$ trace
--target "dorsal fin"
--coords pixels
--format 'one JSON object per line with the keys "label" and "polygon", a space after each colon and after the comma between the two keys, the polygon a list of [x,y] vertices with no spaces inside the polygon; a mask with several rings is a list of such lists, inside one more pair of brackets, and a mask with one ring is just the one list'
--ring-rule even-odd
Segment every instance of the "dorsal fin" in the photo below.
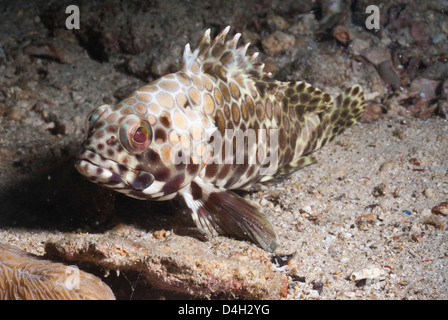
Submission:
{"label": "dorsal fin", "polygon": [[207,29],[192,52],[189,44],[186,45],[183,56],[184,64],[181,71],[191,71],[195,73],[199,72],[206,73],[223,78],[231,77],[240,74],[245,74],[254,79],[261,79],[265,76],[271,76],[263,71],[264,63],[257,63],[258,52],[249,56],[245,54],[250,44],[249,42],[237,48],[237,44],[241,34],[237,33],[233,37],[226,41],[226,37],[231,27],[229,25],[223,30],[211,41],[210,36],[210,29]]}
{"label": "dorsal fin", "polygon": [[306,115],[318,114],[332,107],[334,103],[331,95],[315,87],[308,83],[301,81],[296,81],[284,82],[264,77],[266,78],[260,79],[255,81],[255,85],[258,89],[262,97],[266,94],[275,97],[277,101],[281,101],[286,107],[286,109],[293,108],[299,117]]}

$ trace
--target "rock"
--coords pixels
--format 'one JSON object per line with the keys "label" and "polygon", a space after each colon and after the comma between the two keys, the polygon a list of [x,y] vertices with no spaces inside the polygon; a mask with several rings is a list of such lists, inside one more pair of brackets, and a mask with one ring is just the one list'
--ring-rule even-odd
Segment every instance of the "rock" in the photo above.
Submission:
{"label": "rock", "polygon": [[397,127],[398,128],[396,128],[391,132],[392,134],[392,136],[397,137],[399,139],[403,139],[404,135],[404,133],[401,129]]}
{"label": "rock", "polygon": [[82,261],[90,263],[103,269],[112,270],[134,271],[139,273],[146,282],[157,288],[204,298],[216,295],[222,297],[238,297],[250,299],[278,299],[285,296],[287,292],[287,279],[285,274],[276,271],[268,253],[258,248],[241,250],[237,244],[230,249],[219,245],[211,249],[209,245],[191,238],[165,233],[166,238],[157,239],[158,235],[151,237],[140,237],[134,238],[114,232],[108,232],[104,234],[67,234],[64,238],[54,242],[48,241],[44,247],[48,255],[72,261]]}
{"label": "rock", "polygon": [[387,84],[394,85],[392,86],[398,87],[400,86],[401,80],[400,74],[395,70],[393,66],[391,61],[387,60],[382,62],[378,65],[377,71],[378,69],[378,73],[383,81]]}
{"label": "rock", "polygon": [[282,30],[288,28],[289,24],[284,18],[278,15],[272,15],[268,17],[266,22],[267,22],[268,27],[273,31]]}
{"label": "rock", "polygon": [[373,104],[375,105],[367,105],[365,108],[364,114],[362,115],[361,122],[364,123],[369,123],[371,122],[379,119],[383,112],[383,108],[382,106],[378,104]]}
{"label": "rock", "polygon": [[153,236],[157,239],[166,239],[167,235],[167,233],[165,229],[160,229],[162,230],[157,230],[153,232]]}
{"label": "rock", "polygon": [[242,42],[244,43],[248,43],[248,42],[252,45],[257,45],[255,44],[259,43],[261,38],[259,33],[253,32],[247,29],[241,32],[242,36]]}
{"label": "rock", "polygon": [[342,27],[335,27],[333,31],[333,36],[340,42],[345,45],[347,45],[354,37],[346,28]]}
{"label": "rock", "polygon": [[433,64],[424,70],[421,74],[422,77],[425,78],[437,80],[441,80],[442,81],[448,78],[448,63],[439,61],[438,61]]}
{"label": "rock", "polygon": [[423,192],[426,198],[431,199],[435,197],[435,193],[433,189],[432,188],[428,188],[423,191],[425,192]]}
{"label": "rock", "polygon": [[365,279],[376,279],[380,280],[385,279],[386,273],[384,270],[378,267],[372,267],[370,268],[366,268],[359,271],[353,272],[350,276],[350,280],[355,281],[359,281]]}
{"label": "rock", "polygon": [[430,45],[432,41],[430,36],[426,33],[425,29],[425,25],[421,22],[417,22],[411,25],[411,34],[414,40],[418,45],[423,46],[428,46]]}
{"label": "rock", "polygon": [[415,57],[412,57],[407,60],[408,64],[408,65],[406,69],[406,73],[408,80],[413,80],[416,76],[416,74],[420,73],[420,70],[418,68],[421,61],[420,59]]}
{"label": "rock", "polygon": [[442,202],[432,208],[431,212],[438,215],[447,216],[448,216],[448,202]]}
{"label": "rock", "polygon": [[389,15],[389,23],[388,28],[393,32],[398,32],[402,30],[408,26],[413,16],[412,10],[408,7],[400,11],[398,6],[394,6],[390,8]]}
{"label": "rock", "polygon": [[410,158],[408,162],[409,163],[415,166],[421,166],[423,162],[421,159],[417,158]]}
{"label": "rock", "polygon": [[31,44],[24,48],[24,52],[26,55],[44,58],[57,61],[64,64],[70,64],[74,62],[79,55],[80,47],[76,46],[71,43],[64,43],[53,41],[54,42],[43,43]]}
{"label": "rock", "polygon": [[297,22],[292,25],[288,28],[288,32],[298,37],[300,36],[304,37],[305,36],[312,36],[315,30],[318,25],[318,23],[314,14],[310,13],[308,14],[304,14],[299,17]]}
{"label": "rock", "polygon": [[275,56],[280,54],[287,50],[287,49],[292,48],[295,44],[295,37],[291,35],[285,33],[281,31],[276,31],[267,37],[262,40],[262,44],[263,48],[267,55],[271,56]]}
{"label": "rock", "polygon": [[372,194],[375,197],[380,197],[384,196],[386,192],[386,185],[382,183],[383,184],[377,185],[379,186],[374,187]]}
{"label": "rock", "polygon": [[427,218],[427,217],[431,216],[432,213],[430,209],[426,208],[422,210],[421,215],[423,218]]}
{"label": "rock", "polygon": [[361,56],[365,58],[371,63],[376,66],[379,66],[382,62],[386,61],[390,61],[392,60],[390,52],[387,49],[383,47],[377,46],[379,47],[372,47],[365,49],[361,52]]}
{"label": "rock", "polygon": [[431,225],[438,229],[443,230],[447,229],[446,228],[445,222],[444,224],[439,217],[435,215],[432,215],[430,216],[423,217],[422,222],[424,224]]}
{"label": "rock", "polygon": [[21,120],[24,116],[24,112],[23,114],[21,110],[17,109],[19,108],[10,107],[10,108],[5,109],[4,114],[5,119],[10,120],[17,121]]}
{"label": "rock", "polygon": [[366,214],[356,218],[356,222],[355,223],[359,230],[367,231],[373,227],[375,223],[375,218],[376,217],[370,214]]}
{"label": "rock", "polygon": [[331,0],[321,0],[322,15],[322,19],[320,21],[321,27],[320,25],[320,30],[327,30],[338,24],[344,17],[346,13],[350,10],[346,3],[339,0],[335,1]]}
{"label": "rock", "polygon": [[360,56],[362,52],[369,49],[370,43],[364,39],[354,38],[350,43],[348,49],[350,53],[350,54],[358,56],[359,54]]}
{"label": "rock", "polygon": [[438,104],[437,103],[431,104],[431,100],[430,98],[422,97],[416,97],[413,101],[413,105],[411,105],[408,109],[412,115],[419,118],[423,120],[429,119],[434,113],[437,109],[438,108]]}
{"label": "rock", "polygon": [[436,44],[442,42],[446,41],[447,39],[447,38],[446,34],[442,33],[437,33],[432,36],[432,42]]}
{"label": "rock", "polygon": [[386,161],[380,165],[379,170],[379,172],[390,173],[394,171],[398,168],[399,168],[400,164],[396,161],[392,160],[388,160],[390,161]]}
{"label": "rock", "polygon": [[448,102],[446,101],[443,101],[439,102],[439,112],[440,116],[446,119],[448,118]]}
{"label": "rock", "polygon": [[420,92],[420,96],[423,98],[427,98],[430,99],[434,98],[439,95],[437,94],[439,93],[442,82],[440,81],[423,78],[417,78],[411,82],[410,89],[415,92]]}

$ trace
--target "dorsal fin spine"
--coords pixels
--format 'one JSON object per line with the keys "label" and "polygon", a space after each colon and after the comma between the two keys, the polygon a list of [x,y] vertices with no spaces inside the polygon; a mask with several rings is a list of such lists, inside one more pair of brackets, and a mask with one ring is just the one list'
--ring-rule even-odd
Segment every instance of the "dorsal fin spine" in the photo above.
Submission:
{"label": "dorsal fin spine", "polygon": [[[226,42],[226,37],[230,30],[230,26],[226,26],[212,41],[210,38],[210,29],[207,29],[198,42],[192,53],[189,45],[185,47],[184,56],[184,65],[182,69],[184,71],[192,70],[193,64],[198,63],[202,71],[209,72],[219,73],[218,76],[223,78],[230,77],[240,74],[248,74],[250,78],[261,79],[265,74],[263,71],[264,64],[256,62],[259,53],[255,53],[250,56],[246,55],[250,43],[244,44],[238,47],[238,42],[241,37],[241,33],[237,33]],[[202,69],[206,65],[206,70]]]}
{"label": "dorsal fin spine", "polygon": [[236,33],[238,34],[235,34],[233,38],[228,42],[228,46],[233,49],[236,49],[237,44],[241,36],[241,33]]}
{"label": "dorsal fin spine", "polygon": [[250,42],[247,43],[242,45],[237,49],[238,53],[242,55],[243,56],[245,56],[248,48],[250,46]]}
{"label": "dorsal fin spine", "polygon": [[254,52],[249,58],[249,60],[254,61],[256,60],[259,54],[259,52]]}
{"label": "dorsal fin spine", "polygon": [[204,42],[205,43],[208,45],[210,44],[210,34],[211,30],[210,28],[205,31],[205,32],[202,36],[198,43],[197,47],[201,46]]}
{"label": "dorsal fin spine", "polygon": [[230,26],[227,26],[226,28],[221,31],[215,39],[217,41],[221,42],[223,44],[225,43],[225,39],[230,29]]}
{"label": "dorsal fin spine", "polygon": [[185,46],[183,56],[184,65],[184,69],[190,69],[191,67],[192,62],[194,61],[193,57],[193,53],[191,50],[190,45],[188,42]]}

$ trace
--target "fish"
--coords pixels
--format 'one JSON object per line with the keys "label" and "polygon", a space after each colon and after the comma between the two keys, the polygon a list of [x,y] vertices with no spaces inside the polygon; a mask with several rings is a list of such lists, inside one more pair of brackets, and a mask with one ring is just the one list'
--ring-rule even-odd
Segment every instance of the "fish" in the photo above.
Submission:
{"label": "fish", "polygon": [[258,61],[258,53],[247,54],[249,43],[238,46],[240,32],[227,39],[230,25],[211,39],[210,29],[205,31],[193,51],[187,43],[183,55],[183,67],[177,72],[168,74],[140,88],[115,105],[102,105],[93,110],[88,117],[87,136],[75,161],[75,168],[90,181],[137,199],[161,201],[179,199],[185,203],[197,228],[208,238],[218,235],[225,235],[251,242],[269,252],[274,252],[278,246],[277,235],[271,222],[262,210],[233,191],[266,190],[268,184],[284,180],[297,170],[317,162],[311,153],[321,148],[358,121],[364,110],[364,93],[359,85],[351,86],[335,98],[303,81],[280,81],[273,79],[271,74],[264,71],[264,64]]}

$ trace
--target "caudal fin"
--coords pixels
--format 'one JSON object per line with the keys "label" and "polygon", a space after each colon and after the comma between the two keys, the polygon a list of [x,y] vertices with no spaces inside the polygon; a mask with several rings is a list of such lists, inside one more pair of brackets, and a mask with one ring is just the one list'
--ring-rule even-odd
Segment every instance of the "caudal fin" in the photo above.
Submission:
{"label": "caudal fin", "polygon": [[358,84],[349,88],[335,99],[332,107],[325,110],[319,114],[320,118],[320,123],[317,132],[322,133],[317,136],[316,142],[313,142],[313,147],[311,151],[317,150],[325,145],[347,129],[356,124],[362,115],[365,107],[364,94],[361,87]]}

